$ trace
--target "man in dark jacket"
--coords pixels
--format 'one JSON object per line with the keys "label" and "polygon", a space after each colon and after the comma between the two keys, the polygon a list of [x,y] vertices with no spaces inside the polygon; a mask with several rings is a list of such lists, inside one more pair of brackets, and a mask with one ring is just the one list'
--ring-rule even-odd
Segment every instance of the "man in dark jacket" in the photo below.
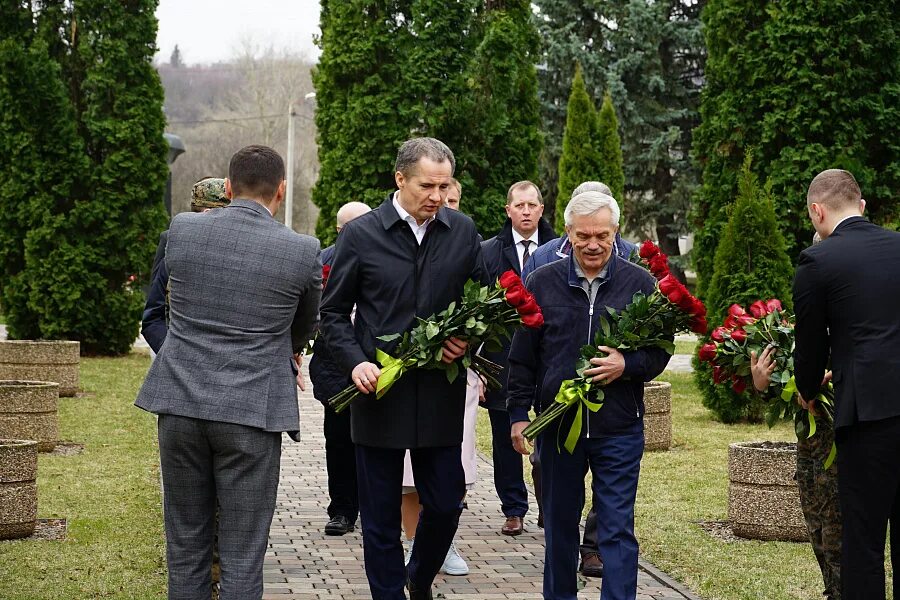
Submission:
{"label": "man in dark jacket", "polygon": [[[506,208],[508,219],[498,235],[482,243],[482,250],[486,267],[492,279],[496,279],[504,272],[512,270],[520,274],[530,255],[541,245],[554,238],[556,234],[548,222],[542,218],[543,200],[539,188],[531,181],[519,181],[508,189]],[[506,410],[509,341],[500,352],[483,352],[485,357],[503,366],[504,370],[498,378],[502,385],[501,389],[486,391],[483,406],[488,409],[492,431],[492,450],[494,483],[506,521],[501,529],[502,534],[515,536],[523,533],[523,519],[528,509],[528,497],[523,477],[522,458],[513,448],[509,435],[509,417]],[[538,471],[535,475],[536,494],[540,477]]]}
{"label": "man in dark jacket", "polygon": [[807,194],[808,213],[822,242],[802,251],[792,287],[796,320],[794,360],[796,383],[804,404],[818,395],[826,367],[830,359],[835,390],[835,425],[842,525],[841,579],[843,600],[885,599],[884,549],[887,530],[890,522],[894,598],[900,597],[900,468],[900,316],[895,305],[900,293],[900,234],[876,226],[861,216],[865,204],[855,178],[848,171],[829,169],[814,177]]}
{"label": "man in dark jacket", "polygon": [[[643,384],[663,372],[670,355],[657,348],[622,353],[613,348],[600,347],[608,356],[594,360],[585,375],[604,382],[605,401],[597,413],[579,406],[585,424],[572,454],[559,449],[574,419],[574,410],[564,416],[560,429],[553,425],[540,437],[539,451],[542,464],[545,540],[544,598],[555,600],[577,600],[576,566],[580,516],[585,496],[572,490],[582,490],[585,470],[591,469],[598,524],[598,545],[605,564],[602,600],[632,600],[636,597],[638,546],[633,530],[634,504],[644,443],[643,424]],[[573,247],[570,257],[541,267],[529,277],[527,284],[543,311],[544,324],[540,329],[516,331],[511,348],[508,404],[514,447],[523,454],[529,452],[522,434],[529,421],[528,412],[534,402],[539,411],[551,406],[563,380],[577,377],[575,367],[583,345],[593,343],[600,317],[608,306],[621,311],[637,292],[653,293],[656,281],[642,268],[616,256],[612,251],[620,213],[614,199],[598,192],[584,192],[571,200],[565,211],[567,233]]]}
{"label": "man in dark jacket", "polygon": [[[347,224],[336,244],[334,260],[321,309],[322,332],[331,353],[364,396],[351,406],[352,439],[356,446],[360,506],[363,528],[365,566],[372,596],[376,600],[401,600],[407,583],[411,599],[431,598],[431,584],[444,560],[458,525],[465,485],[461,456],[466,379],[461,377],[451,384],[442,370],[413,370],[404,374],[380,400],[373,397],[381,371],[374,362],[377,348],[393,355],[398,342],[381,341],[378,337],[408,331],[416,324],[417,317],[428,318],[461,298],[465,284],[470,278],[486,285],[489,280],[485,271],[475,225],[469,217],[443,207],[455,163],[451,150],[434,138],[414,138],[401,145],[395,167],[397,190],[379,207]],[[411,451],[413,473],[423,506],[408,570],[404,568],[403,548],[400,539],[403,462],[406,449]],[[452,338],[444,342],[443,360],[449,363],[463,356],[467,348],[465,342]],[[356,305],[355,323],[349,316]]]}
{"label": "man in dark jacket", "polygon": [[[343,535],[354,530],[359,508],[355,451],[351,436],[350,411],[337,414],[326,401],[349,385],[350,379],[333,358],[325,343],[317,341],[314,353],[309,364],[309,373],[313,388],[313,396],[324,405],[324,430],[326,463],[330,503],[327,509],[329,520],[324,529],[325,535]],[[336,230],[339,236],[346,223],[370,211],[370,206],[360,202],[350,202],[339,208],[336,217]],[[323,271],[333,268],[334,245],[322,250]],[[323,274],[323,287],[328,282]]]}

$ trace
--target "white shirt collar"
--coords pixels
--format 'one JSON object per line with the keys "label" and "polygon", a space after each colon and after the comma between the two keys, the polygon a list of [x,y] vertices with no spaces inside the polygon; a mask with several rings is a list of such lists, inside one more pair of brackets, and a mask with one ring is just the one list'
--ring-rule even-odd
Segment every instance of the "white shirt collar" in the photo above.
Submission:
{"label": "white shirt collar", "polygon": [[537,236],[537,231],[533,232],[531,236],[527,238],[523,236],[514,228],[512,228],[512,233],[514,244],[519,245],[521,242],[526,240],[532,243],[537,244],[535,237]]}
{"label": "white shirt collar", "polygon": [[408,223],[419,244],[421,244],[428,226],[435,218],[434,216],[429,217],[427,220],[420,225],[418,225],[414,217],[409,214],[401,205],[399,202],[399,190],[394,193],[392,199],[392,203],[394,207],[401,219]]}

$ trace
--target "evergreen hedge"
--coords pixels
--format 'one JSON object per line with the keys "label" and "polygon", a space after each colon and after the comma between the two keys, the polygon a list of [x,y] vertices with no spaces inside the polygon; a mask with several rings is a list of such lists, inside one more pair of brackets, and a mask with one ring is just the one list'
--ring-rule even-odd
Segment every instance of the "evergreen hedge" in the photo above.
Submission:
{"label": "evergreen hedge", "polygon": [[84,353],[118,354],[127,352],[137,336],[144,299],[139,286],[148,282],[157,239],[168,220],[162,203],[167,172],[162,87],[152,63],[156,37],[155,0],[138,0],[128,3],[105,0],[80,0],[73,6],[50,2],[34,17],[29,6],[19,7],[21,19],[32,27],[17,39],[6,40],[2,47],[3,75],[0,79],[2,161],[0,171],[9,183],[0,194],[0,214],[20,216],[19,227],[2,227],[4,284],[0,292],[11,338],[79,339]]}
{"label": "evergreen hedge", "polygon": [[703,185],[695,204],[695,256],[701,296],[705,299],[714,268],[712,256],[727,217],[725,208],[735,196],[740,168],[749,147],[755,147],[753,170],[771,183],[780,227],[785,235],[789,255],[795,259],[808,243],[810,229],[806,214],[805,194],[809,182],[821,169],[843,167],[856,175],[868,204],[867,212],[876,223],[897,223],[900,208],[900,7],[893,0],[788,0],[774,4],[732,0],[709,0],[703,13],[708,51],[701,114],[702,122],[695,134],[693,151],[703,169]]}
{"label": "evergreen hedge", "polygon": [[618,121],[610,94],[606,93],[600,110],[597,117],[597,131],[595,136],[599,159],[599,180],[609,187],[620,208],[622,215],[626,215],[625,189],[625,178],[623,170],[623,161],[621,141],[618,131]]}
{"label": "evergreen hedge", "polygon": [[[728,211],[729,216],[716,250],[714,261],[715,271],[707,291],[706,306],[712,328],[721,325],[727,315],[729,306],[736,303],[746,307],[757,299],[779,298],[787,311],[792,307],[791,285],[793,277],[793,268],[786,251],[786,243],[779,229],[770,186],[762,187],[752,169],[749,155],[745,160],[739,177],[737,198]],[[763,403],[750,393],[736,394],[729,386],[712,384],[712,366],[694,358],[695,379],[701,391],[704,405],[712,411],[719,420],[729,423],[744,419],[756,422],[762,421]]]}

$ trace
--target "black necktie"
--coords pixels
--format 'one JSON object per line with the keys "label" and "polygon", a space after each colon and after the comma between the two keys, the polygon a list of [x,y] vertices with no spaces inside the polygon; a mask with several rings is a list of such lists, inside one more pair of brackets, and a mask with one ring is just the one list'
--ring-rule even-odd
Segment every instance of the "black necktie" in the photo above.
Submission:
{"label": "black necktie", "polygon": [[523,270],[530,256],[529,248],[530,248],[530,240],[522,240],[520,243],[524,249],[522,256],[521,266]]}

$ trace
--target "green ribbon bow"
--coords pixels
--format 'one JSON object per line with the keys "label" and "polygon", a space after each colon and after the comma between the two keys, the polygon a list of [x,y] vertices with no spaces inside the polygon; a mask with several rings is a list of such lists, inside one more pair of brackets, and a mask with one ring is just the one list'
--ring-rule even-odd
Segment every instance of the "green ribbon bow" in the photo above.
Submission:
{"label": "green ribbon bow", "polygon": [[[799,391],[794,377],[792,375],[782,390],[781,397],[785,402],[793,402],[795,394],[799,395]],[[807,439],[812,438],[815,434],[817,430],[816,420],[811,411],[807,411],[807,415],[809,426],[809,431]],[[824,464],[825,471],[830,468],[836,457],[836,446],[834,442],[828,456]],[[826,405],[832,405],[831,401],[823,394],[821,393],[816,396],[815,400],[821,404]]]}
{"label": "green ribbon bow", "polygon": [[404,360],[393,357],[379,349],[376,349],[376,358],[381,365],[382,369],[376,385],[376,398],[381,399],[395,382],[399,379],[406,370],[416,364],[416,359],[408,359]]}
{"label": "green ribbon bow", "polygon": [[[597,412],[603,405],[602,401],[592,402],[587,398],[591,389],[591,381],[582,379],[563,381],[554,401],[568,407],[578,405],[574,420],[566,437],[564,446],[570,454],[574,454],[574,449],[580,437],[583,426],[583,412],[579,406],[583,405],[592,412]],[[598,395],[598,400],[602,400],[602,390]]]}

